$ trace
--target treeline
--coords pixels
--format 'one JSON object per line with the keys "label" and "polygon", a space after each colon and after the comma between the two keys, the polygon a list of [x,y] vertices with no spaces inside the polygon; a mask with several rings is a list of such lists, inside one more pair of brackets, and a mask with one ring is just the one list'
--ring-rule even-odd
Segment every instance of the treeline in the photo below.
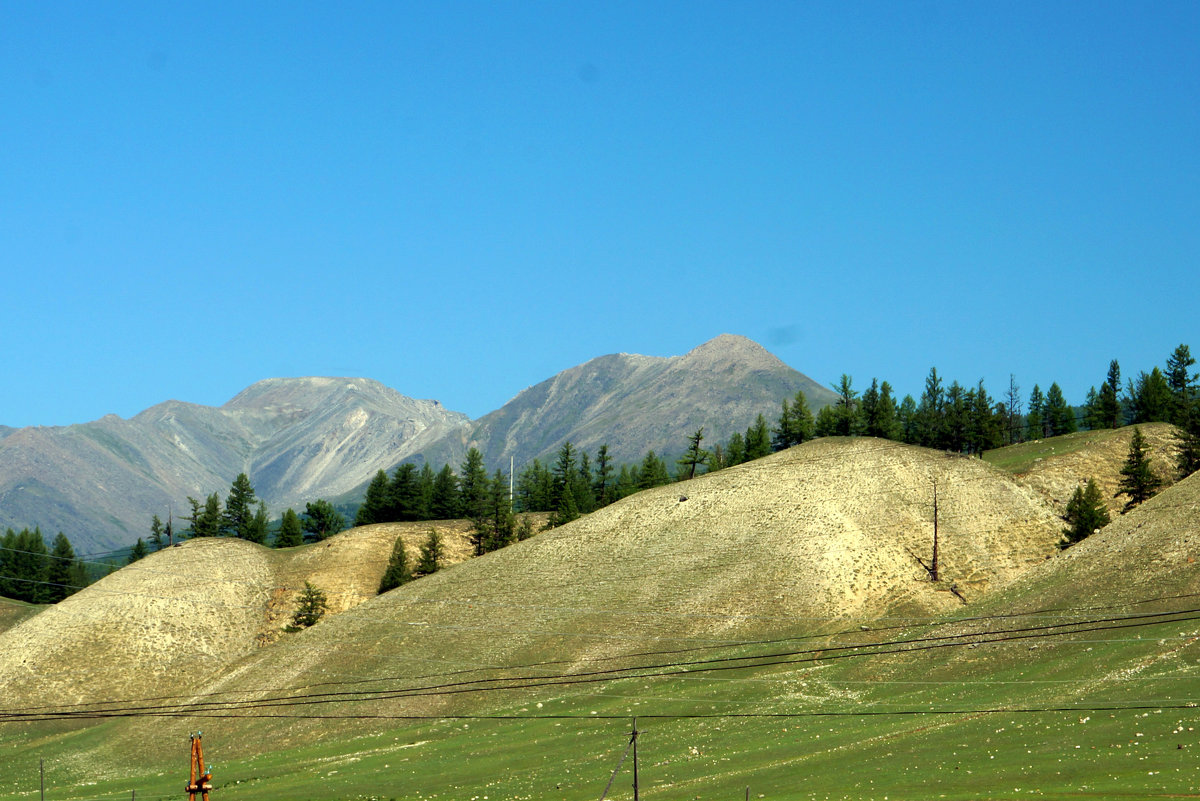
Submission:
{"label": "treeline", "polygon": [[90,577],[86,567],[76,556],[68,538],[60,532],[48,548],[40,528],[26,529],[16,532],[10,527],[0,539],[0,596],[37,604],[57,603],[90,583]]}

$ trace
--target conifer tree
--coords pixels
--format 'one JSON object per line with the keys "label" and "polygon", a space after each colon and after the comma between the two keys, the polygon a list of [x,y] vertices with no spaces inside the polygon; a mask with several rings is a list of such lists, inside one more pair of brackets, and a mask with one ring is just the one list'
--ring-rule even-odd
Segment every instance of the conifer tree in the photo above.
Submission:
{"label": "conifer tree", "polygon": [[432,520],[448,520],[458,518],[461,512],[461,501],[459,487],[459,479],[450,466],[446,463],[435,476],[434,489],[431,507]]}
{"label": "conifer tree", "polygon": [[156,513],[152,518],[149,542],[150,546],[156,551],[161,550],[164,545],[164,528],[162,522]]}
{"label": "conifer tree", "polygon": [[127,559],[127,564],[131,564],[144,558],[148,555],[149,550],[144,541],[139,536]]}
{"label": "conifer tree", "polygon": [[488,489],[488,477],[484,464],[482,455],[477,448],[471,446],[460,469],[459,483],[461,502],[461,514],[468,519],[476,520],[484,516]]}
{"label": "conifer tree", "polygon": [[695,433],[689,436],[689,445],[685,455],[678,460],[677,464],[681,470],[681,478],[683,470],[687,472],[687,479],[694,479],[698,465],[707,465],[711,456],[709,452],[701,447],[704,428],[700,427]]}
{"label": "conifer tree", "polygon": [[1035,384],[1030,396],[1028,404],[1028,411],[1026,417],[1026,437],[1030,440],[1036,440],[1045,436],[1043,414],[1045,398],[1039,386]]}
{"label": "conifer tree", "polygon": [[741,433],[735,431],[731,434],[726,447],[726,451],[725,466],[732,466],[746,462],[746,449],[744,437]]}
{"label": "conifer tree", "polygon": [[293,633],[316,624],[323,616],[328,608],[327,598],[325,593],[307,581],[298,598],[298,607],[290,624],[284,630]]}
{"label": "conifer tree", "polygon": [[1196,383],[1200,379],[1200,375],[1190,372],[1190,368],[1197,363],[1191,355],[1189,347],[1185,344],[1180,344],[1167,359],[1166,381],[1171,395],[1171,412],[1169,421],[1182,428],[1186,425],[1194,402],[1197,397]]}
{"label": "conifer tree", "polygon": [[1122,476],[1116,496],[1125,495],[1129,497],[1122,511],[1127,512],[1137,505],[1151,498],[1161,486],[1162,482],[1153,472],[1145,441],[1139,427],[1134,426],[1128,457],[1120,472]]}
{"label": "conifer tree", "polygon": [[226,500],[225,509],[221,519],[221,533],[247,540],[253,517],[252,509],[256,500],[255,492],[246,473],[238,473],[234,480]]}
{"label": "conifer tree", "polygon": [[830,404],[821,408],[817,414],[814,427],[815,431],[815,436],[820,437],[836,436],[838,432],[838,419],[835,407]]}
{"label": "conifer tree", "polygon": [[414,575],[421,576],[432,574],[438,570],[444,557],[444,548],[440,534],[434,528],[430,528],[426,539],[420,548],[419,557],[414,570]]}
{"label": "conifer tree", "polygon": [[1063,548],[1075,543],[1089,536],[1109,523],[1110,519],[1099,489],[1093,479],[1089,478],[1085,487],[1077,487],[1067,506],[1064,518],[1068,526],[1063,529],[1064,541]]}
{"label": "conifer tree", "polygon": [[1172,419],[1175,403],[1175,399],[1166,379],[1157,366],[1150,373],[1140,372],[1136,383],[1130,386],[1129,393],[1132,419],[1132,423],[1164,422]]}
{"label": "conifer tree", "polygon": [[640,467],[638,481],[638,489],[646,489],[670,483],[670,476],[665,463],[656,455],[654,451],[650,449],[644,457]]}
{"label": "conifer tree", "polygon": [[760,413],[753,424],[747,430],[745,436],[745,460],[749,461],[771,454],[770,431],[764,416]]}
{"label": "conifer tree", "polygon": [[47,566],[48,602],[55,604],[82,588],[83,584],[78,582],[78,567],[82,567],[76,560],[76,556],[68,538],[60,531],[52,544],[49,561]]}
{"label": "conifer tree", "polygon": [[1046,395],[1044,409],[1044,423],[1051,437],[1076,432],[1076,424],[1072,408],[1067,404],[1059,385],[1055,382],[1050,387]]}
{"label": "conifer tree", "polygon": [[299,517],[293,509],[287,508],[282,517],[280,527],[276,535],[274,543],[275,548],[295,547],[303,544],[303,528]]}
{"label": "conifer tree", "polygon": [[394,472],[389,488],[389,509],[388,520],[409,522],[419,519],[420,493],[417,469],[413,463],[406,463],[398,466]]}
{"label": "conifer tree", "polygon": [[402,538],[398,536],[395,541],[388,563],[376,593],[381,594],[412,580],[413,576],[409,566],[406,552]]}
{"label": "conifer tree", "polygon": [[607,444],[602,444],[597,451],[593,485],[593,493],[596,500],[597,508],[605,506],[612,502],[611,494],[614,477],[614,470]]}
{"label": "conifer tree", "polygon": [[1086,430],[1096,430],[1103,428],[1099,406],[1099,397],[1094,386],[1089,388],[1085,401],[1083,423]]}
{"label": "conifer tree", "polygon": [[1110,363],[1107,377],[1098,394],[1098,415],[1102,427],[1114,429],[1120,427],[1123,423],[1123,412],[1120,399],[1120,370],[1118,361],[1114,359]]}
{"label": "conifer tree", "polygon": [[417,480],[418,492],[416,514],[416,520],[427,520],[432,519],[432,512],[436,478],[432,466],[427,462],[423,462]]}
{"label": "conifer tree", "polygon": [[919,410],[915,400],[911,395],[906,394],[899,406],[897,416],[898,420],[899,440],[908,444],[918,444],[920,440],[920,433]]}
{"label": "conifer tree", "polygon": [[942,380],[934,366],[925,380],[925,388],[916,411],[916,443],[928,447],[943,447],[943,442],[945,391]]}
{"label": "conifer tree", "polygon": [[269,533],[269,520],[268,511],[265,502],[260,500],[258,504],[255,512],[246,530],[244,538],[248,541],[260,544],[265,544]]}
{"label": "conifer tree", "polygon": [[852,377],[846,374],[842,374],[838,384],[833,386],[838,395],[835,412],[836,423],[835,428],[836,434],[840,436],[850,436],[858,433],[859,425],[859,407],[858,392],[852,388]]}
{"label": "conifer tree", "polygon": [[579,454],[579,463],[577,472],[573,479],[575,500],[581,515],[589,514],[596,509],[596,501],[592,486],[592,471],[590,459],[587,453],[581,450]]}
{"label": "conifer tree", "polygon": [[311,534],[315,540],[323,540],[338,533],[346,528],[346,522],[344,516],[334,508],[332,504],[322,498],[314,502],[306,503],[305,511],[301,522],[303,530]]}
{"label": "conifer tree", "polygon": [[191,507],[192,516],[184,516],[190,525],[186,532],[191,537],[213,537],[221,535],[222,517],[219,496],[215,492],[208,496],[203,505],[197,500],[189,496],[187,500]]}
{"label": "conifer tree", "polygon": [[366,491],[363,503],[357,511],[354,524],[356,527],[385,522],[390,522],[386,517],[390,504],[390,483],[386,472],[380,468],[375,474]]}
{"label": "conifer tree", "polygon": [[1178,449],[1176,464],[1180,479],[1185,478],[1200,470],[1200,401],[1193,400],[1187,415],[1183,419],[1176,434],[1176,442]]}

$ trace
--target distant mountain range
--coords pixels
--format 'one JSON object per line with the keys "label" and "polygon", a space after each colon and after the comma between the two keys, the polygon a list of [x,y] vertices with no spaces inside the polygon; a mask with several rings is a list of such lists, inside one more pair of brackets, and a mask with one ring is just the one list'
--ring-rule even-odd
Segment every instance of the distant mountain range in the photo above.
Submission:
{"label": "distant mountain range", "polygon": [[202,498],[215,491],[224,497],[234,476],[245,471],[274,514],[319,498],[355,498],[374,473],[408,460],[458,466],[469,447],[478,446],[490,468],[508,469],[510,457],[518,470],[535,457],[547,462],[567,439],[590,453],[606,443],[616,463],[637,461],[650,449],[667,455],[682,452],[688,435],[703,425],[708,443],[723,441],[733,432],[745,430],[761,412],[774,422],[781,401],[802,389],[814,410],[834,400],[834,394],[744,337],[722,335],[681,356],[667,358],[620,354],[604,356],[565,371],[522,392],[503,407],[475,421],[432,400],[413,400],[375,381],[361,378],[276,378],[255,383],[219,408],[167,400],[127,420],[111,415],[90,423],[59,427],[0,428],[0,529],[39,525],[48,537],[63,530],[79,552],[121,547],[148,533],[151,515],[183,514],[188,496]]}

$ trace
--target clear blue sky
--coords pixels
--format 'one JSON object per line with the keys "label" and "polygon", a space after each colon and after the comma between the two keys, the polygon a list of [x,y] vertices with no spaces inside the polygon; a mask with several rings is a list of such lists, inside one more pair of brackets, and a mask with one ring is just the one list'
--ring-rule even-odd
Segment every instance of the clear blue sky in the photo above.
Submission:
{"label": "clear blue sky", "polygon": [[930,366],[967,384],[983,378],[998,395],[1014,372],[1024,392],[1057,380],[1076,403],[1118,357],[1127,376],[1162,363],[1179,342],[1200,349],[1200,3],[688,2],[334,3],[7,2],[0,5],[0,423],[15,426],[83,422],[111,412],[126,417],[167,398],[217,405],[262,377],[308,375],[363,375],[478,417],[555,372],[608,352],[678,355],[724,331],[753,337],[789,364],[826,384],[849,372],[860,389],[875,375],[916,395]]}

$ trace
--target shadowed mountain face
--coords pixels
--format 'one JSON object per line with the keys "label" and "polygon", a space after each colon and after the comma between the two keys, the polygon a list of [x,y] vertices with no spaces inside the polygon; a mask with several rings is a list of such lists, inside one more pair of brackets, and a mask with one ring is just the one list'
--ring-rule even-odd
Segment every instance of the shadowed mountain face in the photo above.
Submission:
{"label": "shadowed mountain face", "polygon": [[835,400],[836,394],[788,366],[753,341],[740,336],[722,335],[681,356],[663,358],[626,354],[614,354],[596,358],[527,389],[499,409],[477,420],[470,429],[459,429],[423,453],[424,458],[436,466],[447,463],[458,466],[470,446],[478,447],[490,468],[508,469],[511,456],[517,470],[534,458],[552,461],[555,451],[567,440],[591,455],[605,443],[615,463],[639,461],[651,448],[661,455],[677,455],[686,449],[688,436],[704,426],[706,448],[750,426],[761,412],[772,426],[778,419],[781,401],[803,391],[813,412]]}
{"label": "shadowed mountain face", "polygon": [[274,512],[320,497],[342,495],[431,440],[468,423],[467,416],[444,409],[437,401],[413,400],[369,379],[300,378],[270,379],[254,384],[219,409],[169,400],[127,420],[111,415],[83,425],[16,429],[0,440],[0,527],[40,526],[47,536],[63,530],[81,552],[126,545],[148,533],[151,514],[181,514],[186,496],[202,498],[215,491],[224,496],[234,475],[247,471],[258,494]]}

